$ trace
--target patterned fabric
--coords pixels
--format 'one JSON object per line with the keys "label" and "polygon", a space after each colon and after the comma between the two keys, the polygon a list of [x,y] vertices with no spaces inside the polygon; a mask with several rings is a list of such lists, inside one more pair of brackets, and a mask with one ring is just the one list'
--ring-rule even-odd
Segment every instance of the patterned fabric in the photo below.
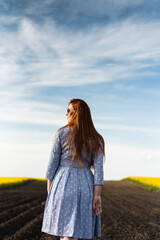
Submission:
{"label": "patterned fabric", "polygon": [[[98,158],[96,162],[93,153],[89,158],[86,166],[84,161],[85,159],[86,153],[83,149],[82,156],[82,166],[77,165],[76,157],[71,164],[71,157],[69,154],[69,146],[65,142],[69,128],[69,126],[56,132],[49,159],[48,165],[45,177],[48,179],[53,180],[46,200],[41,231],[55,236],[92,239],[94,236],[101,237],[101,213],[97,217],[95,213],[93,218],[92,215],[92,205],[94,185],[104,185],[103,178],[103,152],[99,150]],[[94,175],[90,168],[92,164],[94,164]]]}

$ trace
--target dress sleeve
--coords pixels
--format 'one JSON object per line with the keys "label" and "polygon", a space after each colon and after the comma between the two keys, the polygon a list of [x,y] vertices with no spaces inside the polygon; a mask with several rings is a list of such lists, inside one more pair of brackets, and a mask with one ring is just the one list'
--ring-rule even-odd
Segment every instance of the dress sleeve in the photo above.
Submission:
{"label": "dress sleeve", "polygon": [[61,146],[60,135],[59,131],[57,131],[54,137],[52,147],[50,154],[48,165],[46,172],[46,176],[45,174],[46,179],[53,180],[54,177],[59,165],[61,156]]}
{"label": "dress sleeve", "polygon": [[95,156],[93,156],[94,172],[94,185],[104,185],[104,178],[103,163],[103,152],[99,147],[98,157],[95,162]]}

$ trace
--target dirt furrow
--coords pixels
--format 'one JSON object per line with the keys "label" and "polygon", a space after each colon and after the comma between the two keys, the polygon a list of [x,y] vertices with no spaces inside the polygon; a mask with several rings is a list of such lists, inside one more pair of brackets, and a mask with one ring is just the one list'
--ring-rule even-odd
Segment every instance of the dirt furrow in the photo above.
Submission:
{"label": "dirt furrow", "polygon": [[[125,195],[121,188],[121,183],[115,182],[105,183],[105,189],[106,191],[104,195],[102,195],[103,211],[106,215],[105,217],[106,223],[106,228],[103,228],[103,239],[114,239],[119,240],[123,239],[130,240],[160,240],[160,230],[157,225],[152,225],[152,227],[148,225],[148,221],[154,221],[156,216],[155,212],[151,209],[153,196],[154,196],[154,200],[160,197],[157,193],[152,193],[147,190],[142,190],[143,194],[138,194],[140,193],[141,189],[134,184],[134,189],[133,187],[133,183],[131,187],[133,191],[131,192],[127,182],[126,186]],[[143,201],[142,201],[142,195],[143,195]],[[151,200],[149,197],[151,194]],[[119,191],[118,187],[119,185]],[[159,201],[156,202],[159,203]]]}
{"label": "dirt furrow", "polygon": [[0,215],[0,224],[5,222],[6,221],[7,221],[15,217],[21,213],[23,213],[27,210],[25,209],[30,209],[31,207],[39,205],[40,203],[44,201],[44,198],[41,197],[37,199],[32,202],[31,200],[29,203],[27,203],[22,205],[16,206],[18,207],[13,207],[1,212]]}
{"label": "dirt furrow", "polygon": [[4,223],[1,223],[0,226],[1,237],[3,237],[2,240],[6,235],[7,237],[8,231],[11,235],[12,234],[16,231],[22,227],[28,222],[32,220],[34,218],[39,214],[43,212],[44,207],[44,203],[40,203],[39,205],[32,207],[29,209],[28,209],[22,213],[21,213],[17,216],[9,220]]}
{"label": "dirt furrow", "polygon": [[25,195],[23,199],[19,201],[18,196],[17,199],[12,200],[12,203],[9,204],[5,201],[2,206],[1,208],[1,212],[5,210],[11,209],[24,204],[33,202],[39,197],[41,196],[37,196],[31,197],[32,196],[27,197]]}
{"label": "dirt furrow", "polygon": [[43,216],[43,213],[40,214],[35,217],[35,218],[28,222],[22,227],[15,232],[14,234],[10,234],[6,236],[3,240],[16,240],[29,239],[27,240],[31,239],[35,239],[39,236],[41,228],[41,224]]}

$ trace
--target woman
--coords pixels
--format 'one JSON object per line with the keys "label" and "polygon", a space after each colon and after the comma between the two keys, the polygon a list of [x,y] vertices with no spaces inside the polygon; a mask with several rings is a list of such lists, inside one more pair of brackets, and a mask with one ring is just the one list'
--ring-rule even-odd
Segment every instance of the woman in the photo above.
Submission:
{"label": "woman", "polygon": [[[93,124],[89,107],[86,102],[80,99],[72,99],[69,103],[67,114],[68,124],[58,129],[55,135],[46,174],[48,195],[46,201],[41,231],[52,235],[59,236],[61,240],[68,240],[73,239],[77,240],[82,238],[87,239],[92,239],[94,236],[101,237],[101,215],[102,211],[101,198],[101,189],[103,184],[103,160],[105,157],[105,144],[103,138],[96,130]],[[94,168],[94,174],[90,170]]]}

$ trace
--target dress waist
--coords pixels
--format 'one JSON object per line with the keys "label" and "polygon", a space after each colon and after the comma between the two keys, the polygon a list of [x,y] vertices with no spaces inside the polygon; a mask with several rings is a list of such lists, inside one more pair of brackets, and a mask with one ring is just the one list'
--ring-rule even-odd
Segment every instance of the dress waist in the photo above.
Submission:
{"label": "dress waist", "polygon": [[84,169],[90,169],[90,166],[78,166],[70,165],[60,164],[59,166],[67,167],[71,168]]}

